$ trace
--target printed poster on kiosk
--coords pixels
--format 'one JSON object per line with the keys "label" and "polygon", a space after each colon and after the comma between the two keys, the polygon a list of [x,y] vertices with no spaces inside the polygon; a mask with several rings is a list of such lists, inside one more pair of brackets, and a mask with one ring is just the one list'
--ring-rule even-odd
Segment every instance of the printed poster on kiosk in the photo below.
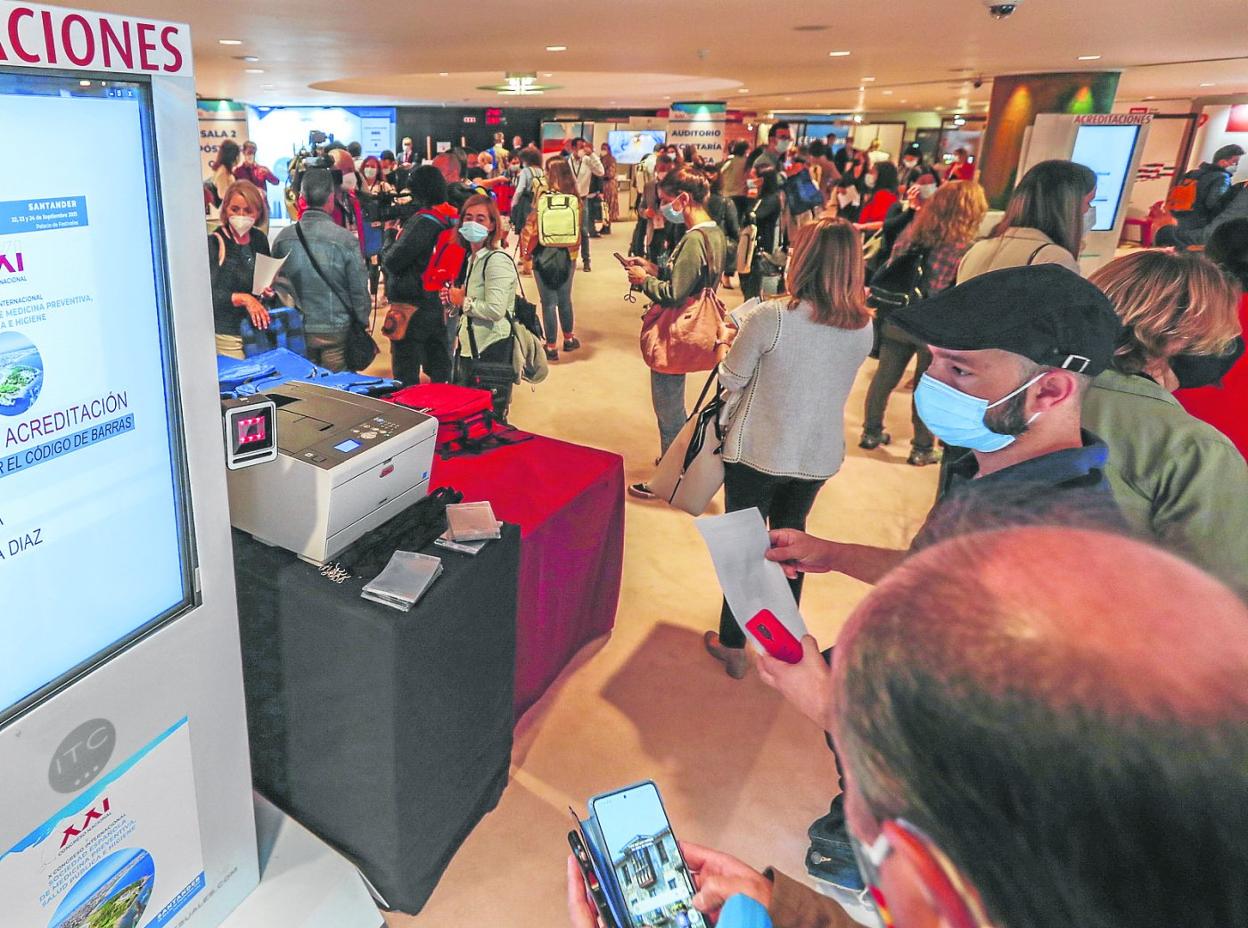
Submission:
{"label": "printed poster on kiosk", "polygon": [[41,151],[69,154],[99,147],[119,154],[106,166],[90,157],[57,157],[45,167],[32,165],[25,144],[0,151],[0,317],[0,603],[0,717],[191,604],[193,558],[180,416],[173,367],[161,224],[156,218],[160,197],[149,86],[137,80],[94,80],[0,69],[0,111]]}
{"label": "printed poster on kiosk", "polygon": [[[196,806],[188,724],[185,717],[105,776],[37,828],[0,854],[0,887],[5,925],[31,928],[162,928],[183,922],[206,884]],[[9,841],[0,839],[0,848],[8,847]]]}

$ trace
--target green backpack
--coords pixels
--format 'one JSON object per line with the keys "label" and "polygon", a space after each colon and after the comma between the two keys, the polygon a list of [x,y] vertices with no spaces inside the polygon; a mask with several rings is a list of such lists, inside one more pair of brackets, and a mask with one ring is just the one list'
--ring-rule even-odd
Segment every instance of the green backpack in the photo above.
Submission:
{"label": "green backpack", "polygon": [[537,227],[539,244],[543,246],[564,247],[579,245],[581,226],[581,204],[578,197],[556,192],[544,192],[537,198]]}

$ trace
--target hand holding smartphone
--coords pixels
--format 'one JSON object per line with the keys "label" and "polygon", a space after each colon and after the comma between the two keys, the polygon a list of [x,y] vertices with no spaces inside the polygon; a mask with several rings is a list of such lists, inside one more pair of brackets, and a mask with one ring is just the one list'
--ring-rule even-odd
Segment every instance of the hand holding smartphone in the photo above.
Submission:
{"label": "hand holding smartphone", "polygon": [[746,625],[746,629],[764,649],[771,656],[786,663],[797,664],[802,660],[803,650],[800,642],[780,621],[770,610],[765,609],[759,611]]}

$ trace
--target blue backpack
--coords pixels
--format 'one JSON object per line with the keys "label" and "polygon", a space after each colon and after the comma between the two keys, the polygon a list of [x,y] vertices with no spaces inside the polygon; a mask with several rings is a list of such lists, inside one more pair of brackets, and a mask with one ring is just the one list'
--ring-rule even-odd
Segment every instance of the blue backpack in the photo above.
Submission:
{"label": "blue backpack", "polygon": [[824,199],[818,188],[811,177],[809,169],[804,169],[785,180],[784,188],[789,210],[793,215],[797,215],[820,208],[824,205]]}

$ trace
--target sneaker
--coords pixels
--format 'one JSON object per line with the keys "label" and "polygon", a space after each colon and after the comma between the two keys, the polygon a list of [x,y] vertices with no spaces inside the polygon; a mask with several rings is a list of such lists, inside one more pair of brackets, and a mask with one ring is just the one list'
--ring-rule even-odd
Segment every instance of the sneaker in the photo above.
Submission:
{"label": "sneaker", "polygon": [[579,349],[582,345],[574,335],[573,337],[565,338],[563,345],[563,350],[569,352]]}
{"label": "sneaker", "polygon": [[643,499],[652,500],[657,498],[645,482],[639,482],[628,486],[628,493],[633,496]]}
{"label": "sneaker", "polygon": [[583,262],[583,270],[586,272],[591,272],[591,267],[590,262],[587,258]]}
{"label": "sneaker", "polygon": [[891,435],[883,430],[878,431],[864,430],[858,446],[864,449],[871,450],[883,445],[887,445],[891,443]]}
{"label": "sneaker", "polygon": [[558,351],[552,346],[547,346],[545,349],[546,360],[551,361],[559,361],[559,356]]}
{"label": "sneaker", "polygon": [[917,448],[912,448],[908,457],[907,463],[912,466],[921,467],[937,463],[941,460],[941,456],[935,449],[929,448],[925,449]]}
{"label": "sneaker", "polygon": [[607,235],[611,234],[611,225],[607,224],[602,227],[601,232],[602,235]]}
{"label": "sneaker", "polygon": [[706,631],[703,637],[704,647],[711,656],[725,665],[726,673],[734,679],[743,679],[748,672],[749,662],[748,656],[743,648],[729,648],[721,644],[717,631]]}

